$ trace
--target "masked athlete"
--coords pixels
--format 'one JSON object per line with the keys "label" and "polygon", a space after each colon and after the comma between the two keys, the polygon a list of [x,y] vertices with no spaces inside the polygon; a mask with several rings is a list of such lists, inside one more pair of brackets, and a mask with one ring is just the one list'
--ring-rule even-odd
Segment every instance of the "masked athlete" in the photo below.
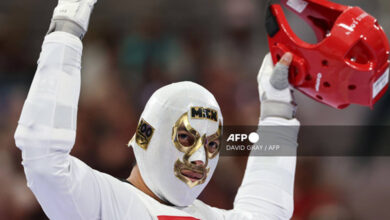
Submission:
{"label": "masked athlete", "polygon": [[[249,219],[290,219],[293,212],[293,188],[296,160],[295,155],[262,157],[256,156],[249,157],[243,181],[238,191],[232,210],[224,210],[212,207],[196,199],[210,180],[217,165],[221,142],[222,113],[214,96],[202,86],[191,82],[179,82],[162,87],[153,94],[147,103],[141,116],[135,134],[128,144],[133,148],[137,163],[126,182],[95,170],[76,158],[71,156],[70,152],[75,142],[77,110],[80,88],[80,76],[82,49],[82,39],[87,29],[91,12],[97,0],[60,0],[55,10],[48,33],[44,40],[36,73],[22,111],[15,135],[16,145],[22,152],[23,164],[28,184],[49,219],[84,220],[96,219],[111,220],[131,219],[142,220]],[[269,54],[265,57],[258,78],[261,107],[261,115],[259,123],[260,142],[272,136],[296,153],[299,123],[294,117],[294,107],[287,77],[292,55],[288,52],[274,68]],[[282,127],[277,133],[267,129],[269,125]]]}

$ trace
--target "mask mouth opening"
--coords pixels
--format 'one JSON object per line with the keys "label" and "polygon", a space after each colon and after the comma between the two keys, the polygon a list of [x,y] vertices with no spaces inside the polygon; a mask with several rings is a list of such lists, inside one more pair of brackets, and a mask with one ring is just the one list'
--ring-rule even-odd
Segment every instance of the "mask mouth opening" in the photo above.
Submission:
{"label": "mask mouth opening", "polygon": [[193,182],[201,180],[203,177],[204,179],[204,173],[202,172],[197,171],[185,168],[182,168],[180,171],[181,174],[189,179]]}
{"label": "mask mouth opening", "polygon": [[204,165],[198,166],[189,164],[185,162],[184,163],[179,160],[177,160],[175,164],[174,170],[175,172],[175,176],[186,184],[191,188],[192,188],[197,185],[203,184],[206,180],[209,169]]}

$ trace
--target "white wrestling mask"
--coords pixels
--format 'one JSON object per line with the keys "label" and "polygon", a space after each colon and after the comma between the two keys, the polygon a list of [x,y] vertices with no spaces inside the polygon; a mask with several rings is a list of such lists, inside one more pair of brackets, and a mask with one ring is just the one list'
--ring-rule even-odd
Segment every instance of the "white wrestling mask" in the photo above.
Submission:
{"label": "white wrestling mask", "polygon": [[211,178],[218,162],[223,119],[219,105],[213,95],[205,88],[195,83],[189,82],[181,82],[168,85],[161,88],[154,93],[147,103],[139,121],[136,133],[129,143],[133,148],[136,159],[142,178],[151,191],[161,199],[176,206],[188,206],[198,197]]}

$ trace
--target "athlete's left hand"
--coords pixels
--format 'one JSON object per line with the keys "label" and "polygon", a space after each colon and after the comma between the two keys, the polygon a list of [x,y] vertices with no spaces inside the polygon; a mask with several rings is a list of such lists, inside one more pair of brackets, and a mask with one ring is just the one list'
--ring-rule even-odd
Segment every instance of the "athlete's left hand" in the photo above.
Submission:
{"label": "athlete's left hand", "polygon": [[295,113],[295,103],[293,102],[293,98],[288,79],[288,73],[293,57],[292,53],[287,53],[283,55],[280,61],[274,66],[273,64],[271,55],[268,53],[265,57],[257,78],[261,105],[261,118],[263,119],[267,117],[280,117],[284,118],[289,119],[293,118]]}

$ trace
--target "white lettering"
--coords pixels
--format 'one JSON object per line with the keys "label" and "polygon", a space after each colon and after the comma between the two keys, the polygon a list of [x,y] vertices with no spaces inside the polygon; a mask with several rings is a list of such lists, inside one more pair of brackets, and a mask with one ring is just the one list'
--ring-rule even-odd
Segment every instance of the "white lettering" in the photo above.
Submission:
{"label": "white lettering", "polygon": [[316,85],[315,88],[318,93],[319,91],[321,81],[322,75],[323,74],[319,73],[317,75]]}
{"label": "white lettering", "polygon": [[375,98],[382,90],[388,84],[389,80],[389,67],[382,76],[376,80],[376,81],[373,85],[373,98]]}
{"label": "white lettering", "polygon": [[235,142],[240,141],[244,141],[248,139],[248,135],[246,134],[230,134],[228,137],[227,141],[231,141]]}

